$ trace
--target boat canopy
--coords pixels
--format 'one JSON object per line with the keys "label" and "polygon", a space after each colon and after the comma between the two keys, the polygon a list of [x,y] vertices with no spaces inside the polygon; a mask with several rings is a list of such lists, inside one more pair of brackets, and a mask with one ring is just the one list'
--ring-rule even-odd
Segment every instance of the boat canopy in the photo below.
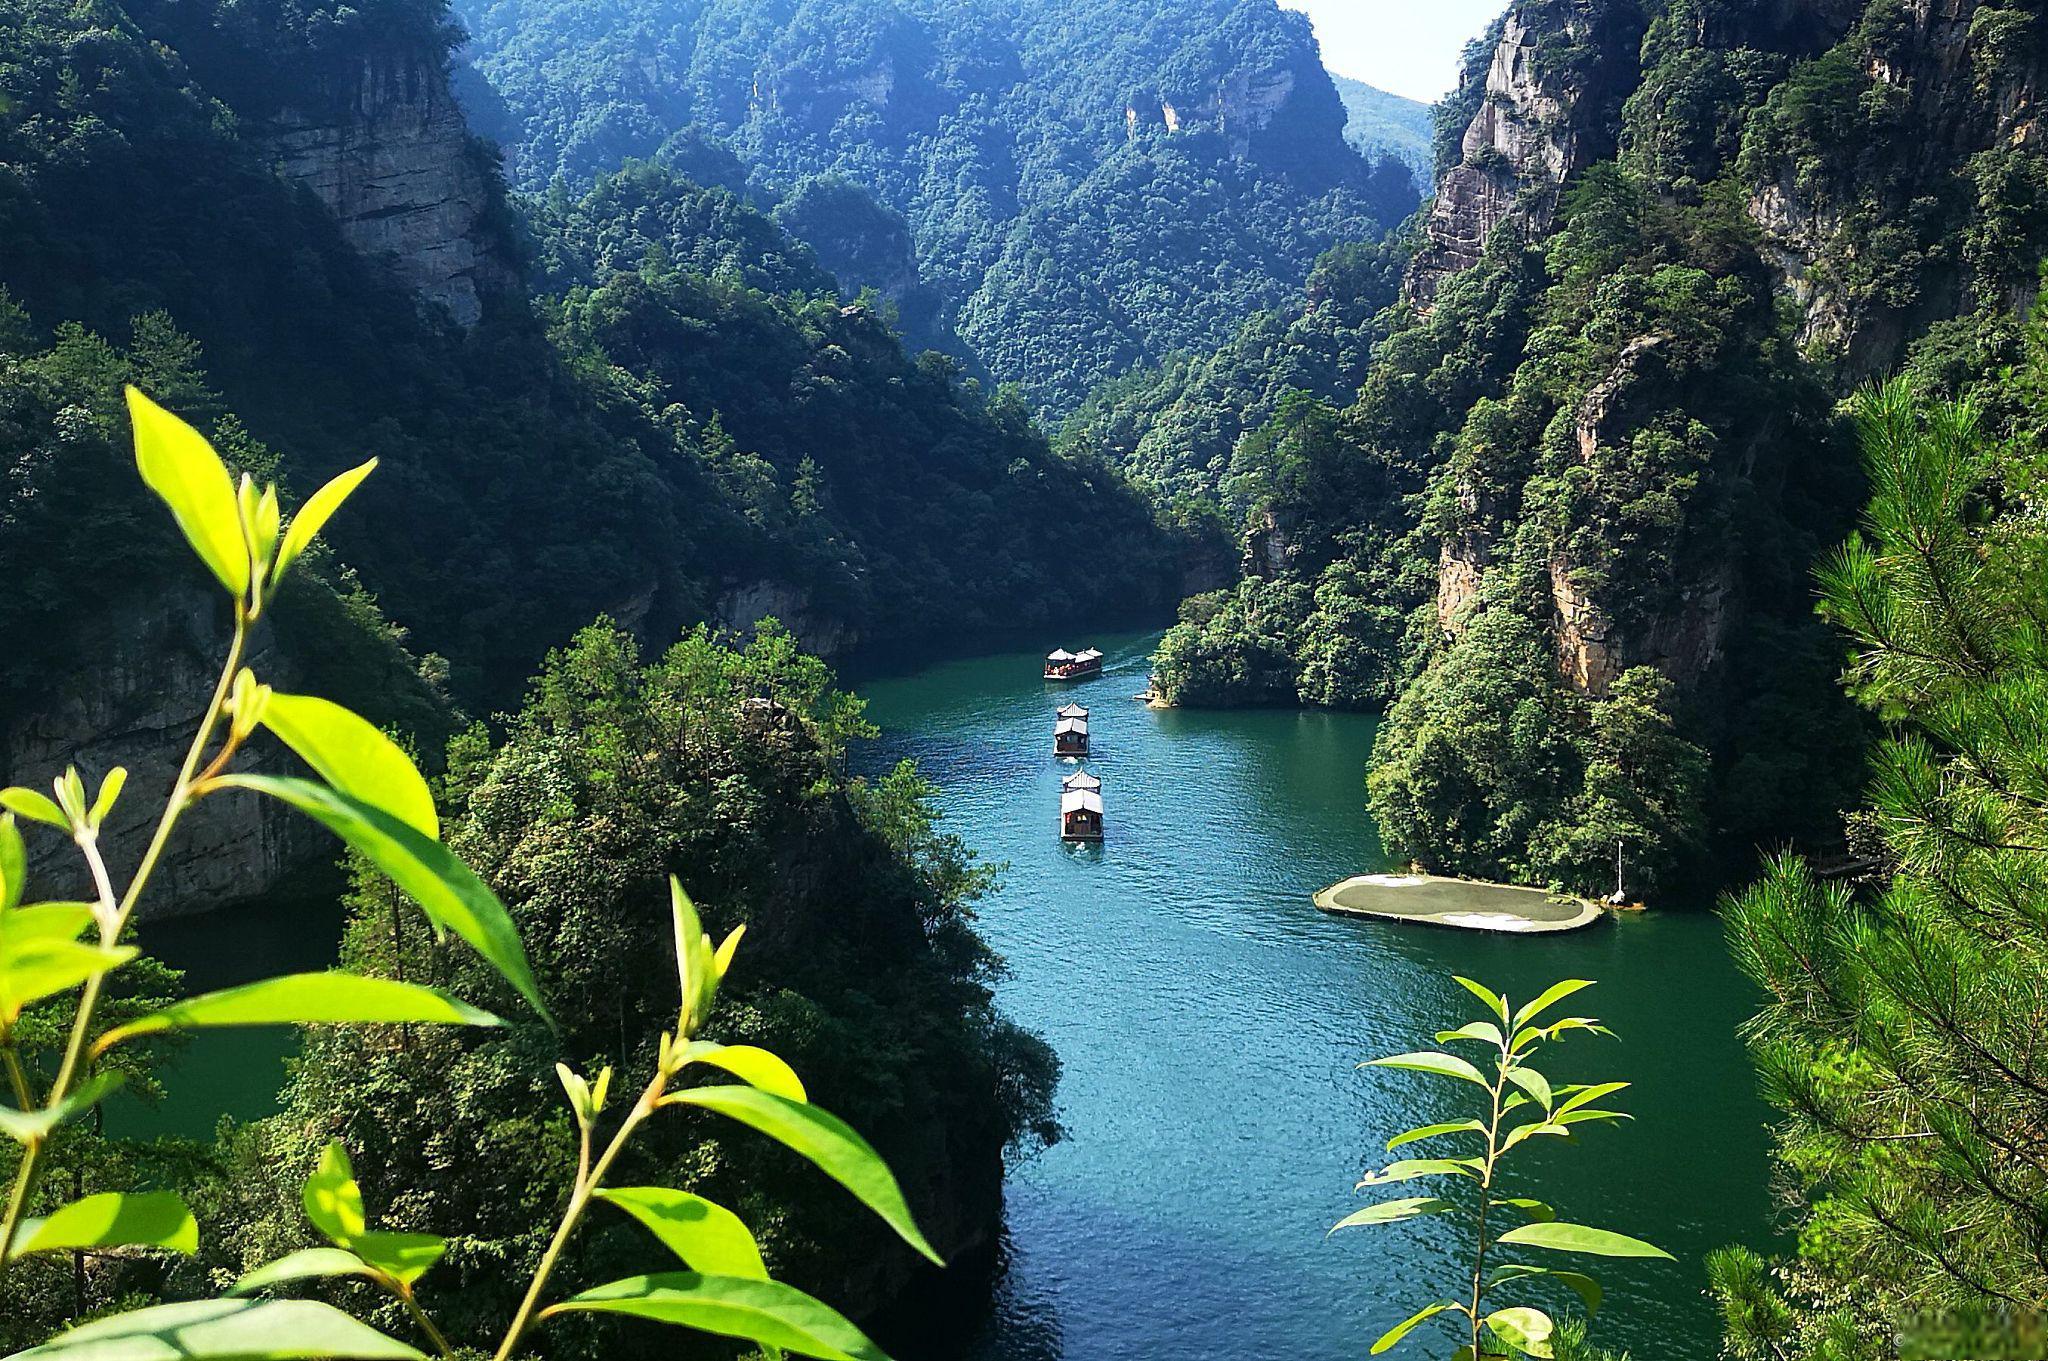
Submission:
{"label": "boat canopy", "polygon": [[1098,660],[1104,655],[1100,650],[1091,647],[1076,655],[1075,660]]}
{"label": "boat canopy", "polygon": [[1089,715],[1089,709],[1071,702],[1060,707],[1056,712],[1059,718],[1073,718],[1086,719]]}
{"label": "boat canopy", "polygon": [[1088,731],[1088,724],[1086,718],[1062,718],[1057,721],[1054,734],[1059,735],[1070,733],[1077,733],[1085,735]]}
{"label": "boat canopy", "polygon": [[1047,655],[1046,660],[1050,663],[1062,663],[1077,660],[1076,655],[1064,649],[1056,649]]}
{"label": "boat canopy", "polygon": [[1104,809],[1100,793],[1092,790],[1073,789],[1065,792],[1062,798],[1061,809],[1063,816],[1081,811],[1087,811],[1100,815]]}
{"label": "boat canopy", "polygon": [[1086,771],[1077,771],[1065,777],[1062,783],[1064,791],[1082,790],[1087,791],[1100,790],[1101,780]]}

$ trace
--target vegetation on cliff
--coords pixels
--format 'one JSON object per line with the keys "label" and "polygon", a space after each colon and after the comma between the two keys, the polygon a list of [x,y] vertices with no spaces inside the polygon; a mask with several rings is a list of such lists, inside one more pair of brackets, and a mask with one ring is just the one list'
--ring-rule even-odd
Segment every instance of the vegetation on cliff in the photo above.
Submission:
{"label": "vegetation on cliff", "polygon": [[[1441,275],[1448,246],[1411,265],[1408,297],[1383,313],[1355,401],[1320,411],[1247,392],[1239,408],[1272,413],[1225,458],[1209,451],[1176,489],[1209,498],[1245,536],[1247,580],[1227,595],[1190,604],[1156,660],[1169,696],[1191,703],[1393,704],[1375,761],[1373,807],[1396,852],[1457,873],[1532,875],[1586,888],[1605,885],[1613,860],[1569,844],[1587,771],[1612,773],[1596,714],[1625,676],[1648,666],[1672,683],[1631,689],[1680,743],[1706,756],[1614,790],[1636,812],[1607,826],[1629,849],[1636,887],[1668,886],[1708,854],[1740,866],[1760,843],[1830,837],[1855,788],[1864,726],[1835,693],[1830,643],[1809,609],[1808,564],[1844,531],[1861,491],[1834,402],[1846,383],[1902,359],[1906,341],[1964,313],[1977,333],[1999,332],[2048,246],[2048,200],[2036,188],[2040,158],[2023,152],[2044,38],[2032,20],[1995,3],[1915,17],[1882,0],[1851,21],[1769,15],[1714,0],[1668,4],[1524,4],[1469,54],[1463,110],[1474,131],[1459,182],[1423,226],[1424,243],[1486,241],[1474,266]],[[1118,416],[1124,429],[1195,425],[1208,398],[1166,391],[1164,403]],[[1957,331],[1938,362],[1967,367]]]}

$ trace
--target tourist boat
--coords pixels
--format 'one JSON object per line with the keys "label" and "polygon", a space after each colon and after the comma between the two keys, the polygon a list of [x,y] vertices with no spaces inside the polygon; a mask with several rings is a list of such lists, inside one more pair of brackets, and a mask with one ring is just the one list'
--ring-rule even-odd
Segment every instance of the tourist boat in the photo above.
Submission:
{"label": "tourist boat", "polygon": [[1103,838],[1103,806],[1099,780],[1083,772],[1077,772],[1063,781],[1061,801],[1060,831],[1061,839],[1068,842],[1100,842]]}
{"label": "tourist boat", "polygon": [[1087,755],[1089,750],[1089,712],[1085,707],[1068,703],[1057,710],[1054,734],[1054,752],[1059,757],[1078,757]]}
{"label": "tourist boat", "polygon": [[1046,656],[1043,677],[1048,681],[1070,681],[1084,679],[1100,674],[1103,666],[1103,654],[1099,649],[1090,648],[1077,653],[1058,648]]}

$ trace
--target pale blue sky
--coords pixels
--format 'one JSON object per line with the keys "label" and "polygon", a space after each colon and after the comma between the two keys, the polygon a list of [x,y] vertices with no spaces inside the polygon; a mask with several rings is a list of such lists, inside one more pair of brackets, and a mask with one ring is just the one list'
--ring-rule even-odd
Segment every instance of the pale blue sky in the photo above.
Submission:
{"label": "pale blue sky", "polygon": [[1434,101],[1455,86],[1459,55],[1465,42],[1478,35],[1506,5],[1506,0],[1279,0],[1283,7],[1307,12],[1313,23],[1328,69],[1418,101]]}

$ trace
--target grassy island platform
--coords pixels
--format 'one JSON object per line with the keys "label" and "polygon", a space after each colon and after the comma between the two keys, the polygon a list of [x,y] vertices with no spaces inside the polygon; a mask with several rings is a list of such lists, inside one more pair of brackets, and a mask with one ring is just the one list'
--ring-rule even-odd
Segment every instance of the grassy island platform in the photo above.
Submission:
{"label": "grassy island platform", "polygon": [[1579,899],[1559,899],[1542,889],[1418,874],[1366,874],[1352,877],[1315,893],[1313,900],[1318,909],[1334,914],[1382,918],[1470,930],[1515,933],[1554,933],[1584,928],[1603,917],[1599,904]]}

